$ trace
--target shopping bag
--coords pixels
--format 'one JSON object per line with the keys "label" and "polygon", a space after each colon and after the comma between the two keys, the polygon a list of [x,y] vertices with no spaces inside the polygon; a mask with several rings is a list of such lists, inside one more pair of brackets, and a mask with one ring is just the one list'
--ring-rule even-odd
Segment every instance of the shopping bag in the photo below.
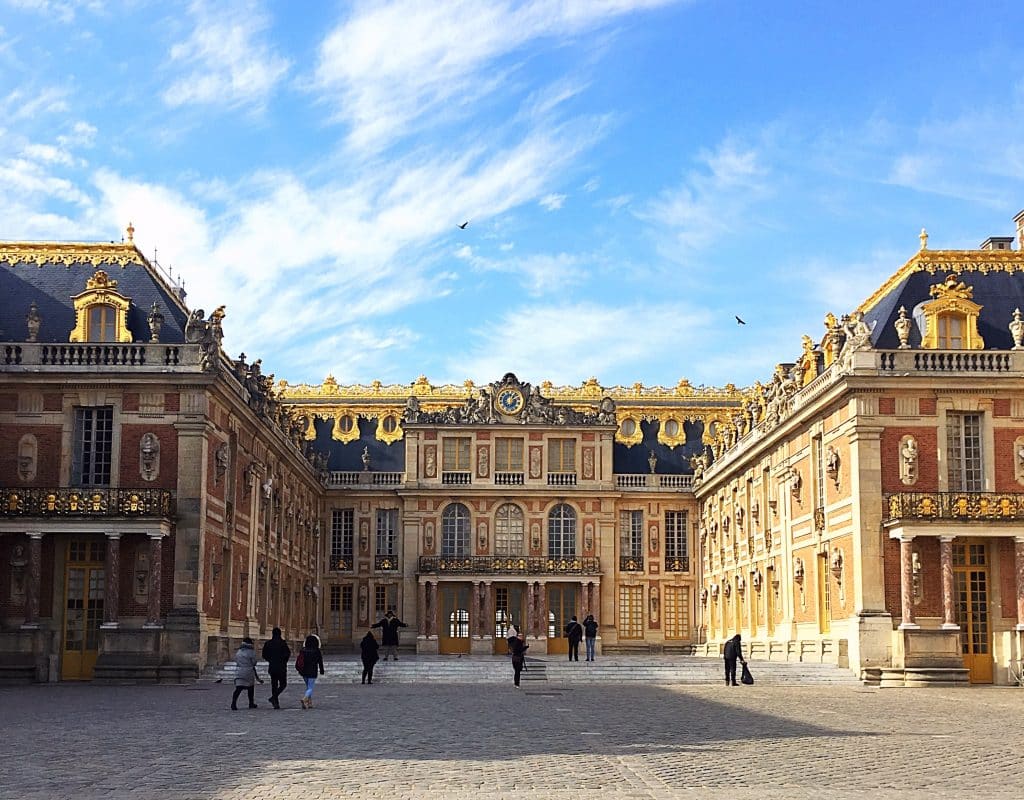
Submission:
{"label": "shopping bag", "polygon": [[742,665],[741,683],[745,685],[750,685],[754,684],[754,680],[746,663],[744,662]]}

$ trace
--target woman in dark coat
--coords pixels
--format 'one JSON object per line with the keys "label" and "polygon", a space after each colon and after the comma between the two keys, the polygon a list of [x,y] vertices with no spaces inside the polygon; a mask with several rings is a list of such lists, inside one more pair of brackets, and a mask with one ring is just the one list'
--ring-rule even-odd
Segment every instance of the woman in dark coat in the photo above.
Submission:
{"label": "woman in dark coat", "polygon": [[736,675],[736,667],[737,661],[745,664],[742,654],[741,635],[737,633],[733,638],[727,641],[724,647],[723,652],[725,671],[725,681],[726,685],[737,686]]}
{"label": "woman in dark coat", "polygon": [[372,684],[374,666],[379,658],[378,651],[379,645],[373,634],[372,630],[368,630],[360,644],[361,652],[361,657],[363,665],[362,683],[367,684]]}
{"label": "woman in dark coat", "polygon": [[512,664],[514,672],[514,684],[515,688],[520,688],[520,675],[523,669],[525,661],[525,653],[529,646],[524,640],[521,632],[518,637],[509,640]]}
{"label": "woman in dark coat", "polygon": [[312,697],[317,676],[324,674],[323,660],[318,637],[310,635],[306,637],[304,646],[300,652],[302,660],[302,666],[299,671],[305,681],[306,689],[301,701],[302,707],[306,709],[313,707]]}

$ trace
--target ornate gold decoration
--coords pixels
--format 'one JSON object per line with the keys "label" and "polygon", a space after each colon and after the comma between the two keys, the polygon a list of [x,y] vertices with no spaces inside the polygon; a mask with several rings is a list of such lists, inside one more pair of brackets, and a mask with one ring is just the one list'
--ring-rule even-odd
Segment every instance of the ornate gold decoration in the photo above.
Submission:
{"label": "ornate gold decoration", "polygon": [[640,424],[640,419],[632,414],[621,415],[619,421],[619,426],[615,434],[615,441],[628,446],[632,446],[642,441],[643,435]]}
{"label": "ornate gold decoration", "polygon": [[1024,518],[1024,494],[1011,493],[950,492],[936,493],[903,492],[886,495],[885,502],[890,522],[905,519],[929,520],[938,519],[989,522],[996,520],[1018,521]]}
{"label": "ornate gold decoration", "polygon": [[171,491],[154,489],[117,489],[105,488],[83,489],[55,488],[31,488],[6,491],[0,509],[0,517],[56,517],[76,516],[130,517],[139,516],[168,517],[173,514],[173,497]]}
{"label": "ornate gold decoration", "polygon": [[[676,415],[670,413],[667,415],[658,416],[658,428],[657,439],[659,443],[673,448],[686,442],[686,436],[684,424],[684,420]],[[670,431],[671,427],[675,429],[674,433]]]}
{"label": "ornate gold decoration", "polygon": [[[332,439],[345,443],[358,439],[360,435],[358,424],[358,416],[352,413],[334,414],[334,423],[332,429]],[[351,420],[352,424],[348,431],[344,430],[341,424],[342,420],[347,417]],[[327,413],[322,414],[312,414],[311,419],[318,415],[325,418],[331,418]]]}
{"label": "ornate gold decoration", "polygon": [[56,243],[34,242],[0,242],[0,262],[12,265],[31,264],[40,267],[49,264],[68,266],[76,264],[89,264],[95,267],[105,264],[115,264],[123,268],[130,264],[146,266],[147,262],[131,240],[124,243]]}
{"label": "ornate gold decoration", "polygon": [[817,359],[815,353],[815,343],[809,335],[802,336],[802,354],[800,358],[800,363],[803,369],[802,380],[802,385],[806,385],[815,379],[818,375]]}
{"label": "ornate gold decoration", "polygon": [[920,250],[923,251],[927,249],[928,240],[929,236],[925,228],[922,228],[919,235],[920,245]]}
{"label": "ornate gold decoration", "polygon": [[96,305],[113,306],[115,319],[115,342],[132,343],[132,335],[127,326],[127,315],[131,301],[117,291],[117,280],[111,280],[105,270],[97,269],[93,276],[86,281],[86,291],[72,298],[76,315],[76,324],[69,336],[69,342],[88,342],[88,326],[89,310]]}
{"label": "ornate gold decoration", "polygon": [[922,305],[921,309],[925,317],[925,330],[922,336],[922,349],[936,349],[940,346],[939,335],[939,322],[945,316],[959,317],[963,324],[963,349],[974,350],[984,349],[984,342],[977,329],[978,319],[982,306],[972,302],[973,288],[958,279],[958,275],[951,273],[943,283],[932,285],[929,294],[936,299]]}
{"label": "ornate gold decoration", "polygon": [[[397,412],[393,414],[378,414],[378,424],[375,433],[375,438],[388,444],[391,444],[402,439],[404,435],[404,431],[401,425],[401,415]],[[392,430],[388,432],[387,427],[390,422],[393,426]]]}

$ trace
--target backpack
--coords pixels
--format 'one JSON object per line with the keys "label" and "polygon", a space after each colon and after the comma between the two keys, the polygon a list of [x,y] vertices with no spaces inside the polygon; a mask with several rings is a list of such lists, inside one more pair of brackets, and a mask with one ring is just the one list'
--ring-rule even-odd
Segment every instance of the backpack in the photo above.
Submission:
{"label": "backpack", "polygon": [[303,672],[305,664],[304,652],[301,649],[296,659],[295,663],[295,667],[297,671],[301,674]]}

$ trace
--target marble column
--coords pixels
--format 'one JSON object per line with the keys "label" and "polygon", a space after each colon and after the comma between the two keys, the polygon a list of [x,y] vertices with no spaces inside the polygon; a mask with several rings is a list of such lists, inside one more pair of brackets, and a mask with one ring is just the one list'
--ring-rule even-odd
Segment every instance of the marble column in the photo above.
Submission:
{"label": "marble column", "polygon": [[1020,631],[1024,631],[1024,537],[1015,537],[1015,556],[1016,590],[1017,622],[1016,630]]}
{"label": "marble column", "polygon": [[436,583],[427,582],[424,587],[425,609],[425,624],[427,637],[434,636],[436,629]]}
{"label": "marble column", "polygon": [[108,532],[106,536],[105,585],[103,617],[104,621],[100,626],[104,629],[115,629],[119,626],[120,542],[121,534],[117,532]]}
{"label": "marble column", "polygon": [[482,634],[483,613],[482,608],[483,602],[481,581],[471,581],[470,623],[471,627],[470,632],[471,637],[480,638]]}
{"label": "marble column", "polygon": [[915,621],[913,607],[913,536],[900,536],[900,545],[901,587],[901,603],[902,619],[898,629],[915,629],[919,627]]}
{"label": "marble column", "polygon": [[427,586],[425,582],[420,582],[418,586],[418,625],[421,635],[425,636],[429,636],[429,627],[427,609]]}
{"label": "marble column", "polygon": [[147,618],[144,628],[159,628],[163,627],[161,620],[162,572],[162,545],[163,537],[162,533],[148,533],[150,546],[149,563],[150,572],[149,581]]}
{"label": "marble column", "polygon": [[25,620],[21,627],[25,629],[39,629],[39,620],[42,564],[41,549],[41,544],[43,533],[39,531],[28,531],[28,571],[26,587]]}
{"label": "marble column", "polygon": [[941,536],[940,541],[940,562],[942,586],[943,620],[942,629],[953,630],[959,629],[956,619],[956,610],[954,576],[952,557],[952,544],[954,536]]}
{"label": "marble column", "polygon": [[495,599],[491,581],[487,581],[482,584],[484,592],[484,627],[483,632],[484,638],[489,638],[493,640],[495,633]]}

